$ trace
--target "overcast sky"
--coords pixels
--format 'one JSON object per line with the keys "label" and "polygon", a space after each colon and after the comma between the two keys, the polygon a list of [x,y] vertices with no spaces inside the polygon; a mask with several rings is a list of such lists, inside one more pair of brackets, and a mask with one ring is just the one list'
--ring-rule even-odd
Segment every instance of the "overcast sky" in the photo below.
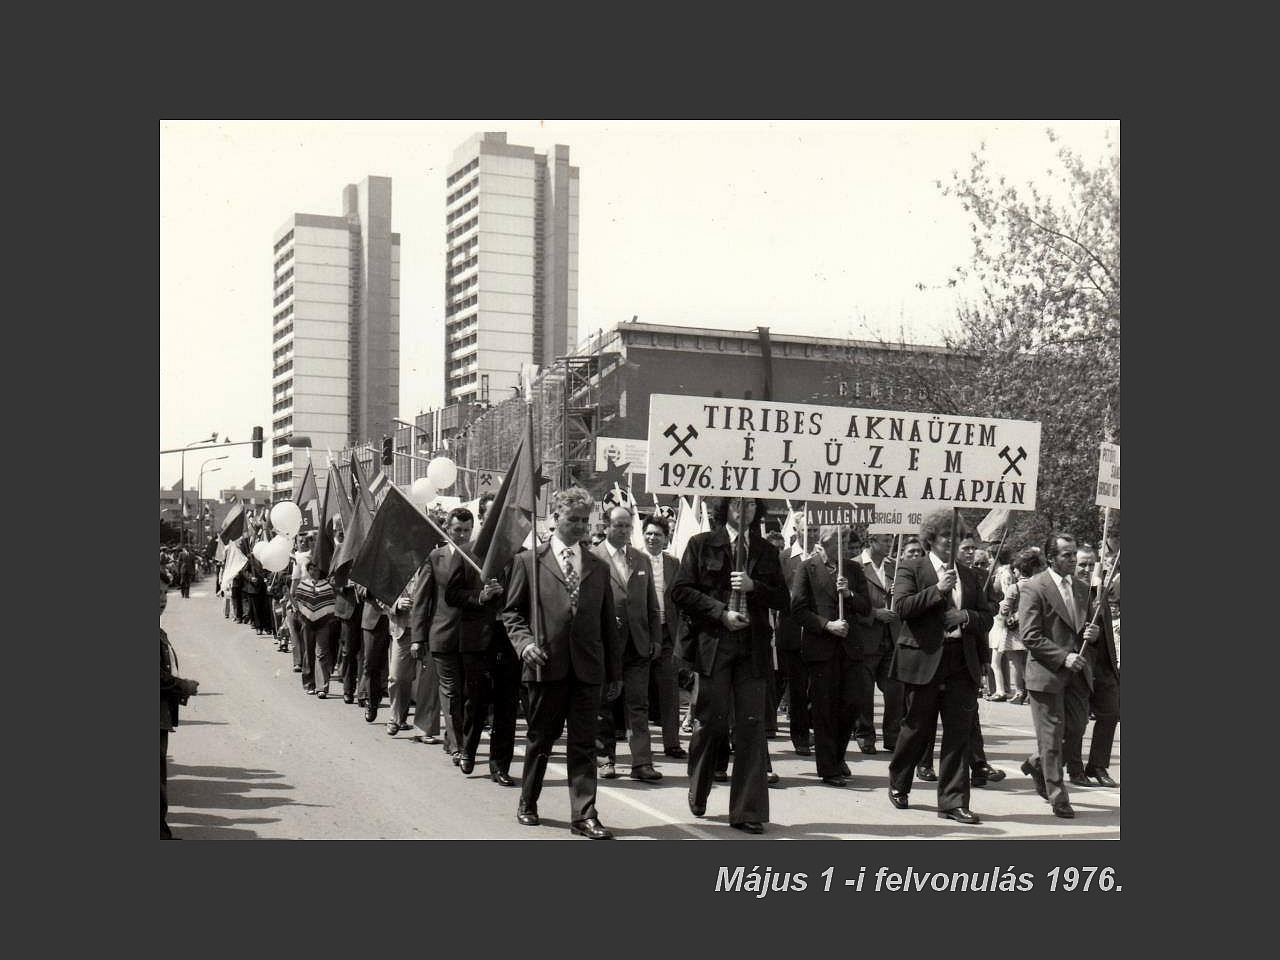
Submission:
{"label": "overcast sky", "polygon": [[[475,131],[506,131],[509,142],[544,150],[565,143],[580,177],[579,333],[584,334],[637,316],[644,322],[748,329],[767,324],[775,333],[868,337],[905,328],[909,341],[935,344],[954,321],[958,298],[972,292],[945,282],[970,257],[969,221],[955,199],[942,197],[934,182],[969,169],[970,155],[985,140],[993,167],[1014,183],[1050,188],[1056,148],[1044,134],[1047,127],[1092,162],[1119,148],[1118,121],[954,122],[620,122],[491,120],[412,122],[163,122],[160,131],[160,448],[180,447],[210,434],[246,441],[254,424],[271,433],[272,233],[294,212],[340,216],[342,187],[374,174],[393,179],[392,229],[401,234],[401,417],[442,403],[445,169],[455,149]],[[270,441],[265,459],[253,460],[244,446],[205,470],[205,490],[270,481]],[[161,486],[178,480],[179,457],[160,457]],[[213,453],[188,455],[188,486],[195,488],[198,465]]]}

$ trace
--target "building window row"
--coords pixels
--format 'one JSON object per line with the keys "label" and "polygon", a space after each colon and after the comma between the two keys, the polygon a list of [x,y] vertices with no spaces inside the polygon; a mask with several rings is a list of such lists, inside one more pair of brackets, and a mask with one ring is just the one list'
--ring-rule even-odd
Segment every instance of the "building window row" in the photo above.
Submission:
{"label": "building window row", "polygon": [[294,231],[290,230],[283,238],[274,245],[273,253],[277,253],[294,238]]}
{"label": "building window row", "polygon": [[473,295],[453,305],[446,310],[446,317],[452,316],[478,302],[478,295],[474,294]]}
{"label": "building window row", "polygon": [[273,421],[273,432],[278,433],[281,431],[292,427],[293,421],[292,415]]}
{"label": "building window row", "polygon": [[294,276],[294,267],[291,266],[286,272],[275,279],[273,288],[277,288]]}
{"label": "building window row", "polygon": [[468,183],[454,192],[448,195],[447,200],[447,205],[452,203],[474,189],[478,186],[479,179],[478,175],[471,179]]}
{"label": "building window row", "polygon": [[273,353],[273,362],[278,363],[286,357],[292,355],[293,348],[293,344],[291,343],[276,349]]}
{"label": "building window row", "polygon": [[479,237],[475,236],[447,251],[447,257],[451,260],[474,249],[479,243]]}
{"label": "building window row", "polygon": [[275,261],[273,269],[277,271],[294,256],[294,249],[291,247]]}
{"label": "building window row", "polygon": [[291,283],[287,288],[274,298],[273,305],[277,306],[293,295],[293,286]]}
{"label": "building window row", "polygon": [[473,372],[462,376],[451,378],[449,382],[451,390],[468,384],[475,383],[477,379],[477,374]]}
{"label": "building window row", "polygon": [[478,354],[472,353],[460,358],[449,361],[448,369],[450,373],[460,370],[471,365],[475,365],[478,361]]}
{"label": "building window row", "polygon": [[447,288],[446,296],[451,299],[466,290],[478,284],[478,274],[472,276],[453,285],[449,285]]}
{"label": "building window row", "polygon": [[479,165],[479,158],[477,155],[472,161],[449,177],[446,186],[451,187],[468,173],[472,170],[477,169]]}
{"label": "building window row", "polygon": [[479,198],[475,197],[467,203],[461,206],[447,215],[446,220],[446,224],[450,224],[471,210],[478,206]]}
{"label": "building window row", "polygon": [[278,342],[282,339],[291,335],[295,326],[291,322],[285,327],[283,327],[273,335],[273,343]]}
{"label": "building window row", "polygon": [[476,226],[478,222],[478,217],[473,217],[456,228],[448,232],[446,236],[447,242],[452,240],[456,237],[464,234]]}
{"label": "building window row", "polygon": [[294,366],[292,358],[284,363],[280,364],[273,369],[273,379],[292,370]]}
{"label": "building window row", "polygon": [[273,464],[276,468],[292,462],[292,451],[275,456],[273,459]]}
{"label": "building window row", "polygon": [[273,325],[277,324],[291,317],[295,306],[291,303],[273,315]]}
{"label": "building window row", "polygon": [[478,335],[475,331],[459,340],[449,345],[450,350],[456,352],[463,350],[477,343]]}
{"label": "building window row", "polygon": [[465,332],[469,333],[473,332],[478,318],[478,314],[472,314],[447,325],[447,339],[451,340]]}
{"label": "building window row", "polygon": [[478,263],[478,255],[474,255],[469,258],[459,263],[455,266],[447,270],[446,279],[451,279],[455,276],[477,265]]}

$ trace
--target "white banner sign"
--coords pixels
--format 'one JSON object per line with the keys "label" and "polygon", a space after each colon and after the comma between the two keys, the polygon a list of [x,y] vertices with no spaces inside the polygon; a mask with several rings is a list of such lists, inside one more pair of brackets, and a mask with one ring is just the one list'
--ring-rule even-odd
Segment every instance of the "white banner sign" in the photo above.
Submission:
{"label": "white banner sign", "polygon": [[1041,428],[1037,422],[716,398],[651,395],[647,488],[654,493],[757,496],[766,498],[834,502],[873,502],[881,509],[906,502],[948,506],[1003,506],[1019,510],[1034,510]]}
{"label": "white banner sign", "polygon": [[886,506],[877,505],[871,522],[868,526],[868,534],[919,534],[925,516],[939,507],[935,504],[905,503],[900,505]]}
{"label": "white banner sign", "polygon": [[649,443],[645,440],[604,437],[596,437],[596,458],[595,467],[596,471],[606,470],[609,459],[620,465],[630,464],[628,473],[640,474],[644,472],[648,456]]}
{"label": "white banner sign", "polygon": [[1103,442],[1100,446],[1100,458],[1096,500],[1096,505],[1120,510],[1120,445]]}

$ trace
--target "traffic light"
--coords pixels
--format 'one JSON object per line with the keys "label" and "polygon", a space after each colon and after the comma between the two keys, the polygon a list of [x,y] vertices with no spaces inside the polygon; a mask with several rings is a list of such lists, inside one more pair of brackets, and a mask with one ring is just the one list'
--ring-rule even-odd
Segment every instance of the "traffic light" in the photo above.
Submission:
{"label": "traffic light", "polygon": [[389,436],[384,436],[382,443],[382,452],[381,463],[385,466],[392,466],[394,462],[393,445],[393,438]]}
{"label": "traffic light", "polygon": [[255,458],[263,458],[263,428],[260,426],[254,426],[252,434],[252,456]]}

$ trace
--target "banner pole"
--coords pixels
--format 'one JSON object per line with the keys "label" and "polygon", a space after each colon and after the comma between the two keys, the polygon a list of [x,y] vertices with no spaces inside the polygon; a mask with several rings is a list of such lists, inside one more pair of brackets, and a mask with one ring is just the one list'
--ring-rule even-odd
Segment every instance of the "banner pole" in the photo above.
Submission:
{"label": "banner pole", "polygon": [[[1098,595],[1096,608],[1090,622],[1090,626],[1096,625],[1101,613],[1103,604],[1107,602],[1107,597],[1110,591],[1112,583],[1119,569],[1120,557],[1120,551],[1118,551],[1104,587]],[[1088,645],[1088,639],[1081,646],[1080,654],[1083,655]]]}
{"label": "banner pole", "polygon": [[890,589],[888,609],[892,612],[894,605],[894,589],[896,589],[896,582],[903,559],[901,555],[903,540],[903,533],[899,532],[897,536],[897,547],[895,553],[896,560],[894,574]]}

